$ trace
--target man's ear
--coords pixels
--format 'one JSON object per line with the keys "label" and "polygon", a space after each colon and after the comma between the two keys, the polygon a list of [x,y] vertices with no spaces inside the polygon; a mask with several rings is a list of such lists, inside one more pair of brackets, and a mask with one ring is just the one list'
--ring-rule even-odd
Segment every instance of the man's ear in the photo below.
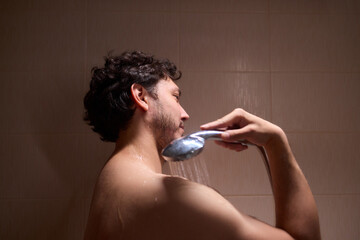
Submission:
{"label": "man's ear", "polygon": [[135,83],[131,85],[131,92],[135,107],[140,107],[142,110],[147,111],[148,109],[148,93],[145,88],[142,85]]}

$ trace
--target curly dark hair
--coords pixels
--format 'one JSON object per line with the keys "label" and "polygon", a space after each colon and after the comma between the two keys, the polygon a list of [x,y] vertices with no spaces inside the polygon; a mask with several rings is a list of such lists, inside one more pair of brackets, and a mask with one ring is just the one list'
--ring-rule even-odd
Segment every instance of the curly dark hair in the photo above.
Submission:
{"label": "curly dark hair", "polygon": [[156,92],[155,85],[161,79],[168,77],[174,80],[180,79],[181,73],[173,63],[166,59],[162,60],[156,59],[152,56],[139,51],[123,52],[120,56],[112,56],[109,54],[105,59],[105,66],[101,68],[96,67],[92,68],[92,78],[90,84],[90,89],[85,96],[84,101],[85,112],[84,119],[92,128],[93,131],[99,133],[102,141],[116,142],[119,136],[119,131],[126,129],[135,111],[133,105],[133,101],[131,97],[131,88],[132,84],[136,83],[141,85],[156,98]]}

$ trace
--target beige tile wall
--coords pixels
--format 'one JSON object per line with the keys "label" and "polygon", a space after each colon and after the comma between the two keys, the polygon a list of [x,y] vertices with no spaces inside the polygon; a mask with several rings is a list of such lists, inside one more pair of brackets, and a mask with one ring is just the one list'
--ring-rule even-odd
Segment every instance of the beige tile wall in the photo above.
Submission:
{"label": "beige tile wall", "polygon": [[[110,153],[113,145],[100,142],[98,138],[82,121],[82,98],[88,86],[90,67],[102,63],[103,57],[111,50],[117,51],[137,49],[173,60],[183,71],[183,79],[178,82],[183,91],[183,104],[191,117],[187,125],[187,132],[198,130],[200,124],[219,117],[237,107],[241,107],[257,115],[274,122],[286,130],[293,150],[313,190],[319,208],[323,239],[359,239],[360,158],[359,146],[360,128],[360,4],[358,0],[292,0],[227,0],[123,1],[74,0],[52,1],[39,0],[5,1],[0,4],[0,143],[0,239],[81,239],[86,222],[92,191],[97,175]],[[239,210],[274,225],[273,201],[265,169],[256,150],[252,148],[240,154],[229,152],[209,143],[201,157],[205,159],[212,186],[221,192]]]}

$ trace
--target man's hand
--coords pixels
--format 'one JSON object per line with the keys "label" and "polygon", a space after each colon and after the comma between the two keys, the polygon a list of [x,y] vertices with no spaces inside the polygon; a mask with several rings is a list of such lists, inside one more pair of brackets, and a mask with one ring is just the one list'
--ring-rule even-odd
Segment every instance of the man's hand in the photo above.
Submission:
{"label": "man's hand", "polygon": [[273,141],[279,141],[283,140],[285,135],[281,128],[267,121],[249,113],[242,109],[238,108],[230,113],[223,117],[215,121],[202,125],[201,128],[203,130],[216,129],[220,129],[225,130],[221,136],[224,142],[218,141],[217,143],[222,146],[235,150],[240,151],[247,148],[247,147],[240,144],[234,144],[233,142],[240,140],[246,140],[254,144],[268,148]]}

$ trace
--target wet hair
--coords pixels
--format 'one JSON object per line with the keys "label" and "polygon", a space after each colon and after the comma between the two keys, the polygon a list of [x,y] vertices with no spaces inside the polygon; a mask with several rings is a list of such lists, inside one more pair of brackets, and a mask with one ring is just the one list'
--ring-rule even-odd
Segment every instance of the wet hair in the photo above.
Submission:
{"label": "wet hair", "polygon": [[152,96],[156,97],[156,85],[159,80],[169,78],[176,80],[180,79],[181,73],[173,63],[166,59],[156,59],[152,56],[139,51],[133,51],[131,52],[125,52],[118,56],[112,56],[109,54],[105,59],[105,64],[103,68],[96,67],[92,68],[92,78],[90,84],[90,89],[85,96],[84,101],[85,112],[84,119],[92,128],[92,130],[100,135],[101,140],[105,141],[116,142],[119,136],[119,131],[126,129],[135,111],[134,105],[131,95],[131,86],[135,83],[142,85]]}

